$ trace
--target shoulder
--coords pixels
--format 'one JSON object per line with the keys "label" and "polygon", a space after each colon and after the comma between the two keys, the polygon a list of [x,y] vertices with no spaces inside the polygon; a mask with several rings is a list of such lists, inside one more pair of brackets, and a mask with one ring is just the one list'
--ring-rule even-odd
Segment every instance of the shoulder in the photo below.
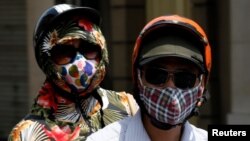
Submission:
{"label": "shoulder", "polygon": [[124,119],[110,124],[102,129],[101,129],[96,132],[91,134],[87,139],[87,141],[101,141],[99,140],[106,141],[111,141],[109,140],[116,141],[122,141],[124,138],[125,134],[127,130],[128,125],[131,119],[131,117],[128,117]]}
{"label": "shoulder", "polygon": [[56,140],[60,139],[60,138],[63,133],[63,136],[67,137],[71,137],[71,140],[77,140],[81,138],[86,138],[83,136],[79,136],[81,131],[81,127],[79,126],[71,127],[69,124],[61,126],[55,123],[50,123],[44,120],[40,117],[36,116],[29,116],[28,114],[27,118],[25,118],[17,124],[14,127],[10,133],[8,139],[8,141],[20,141],[41,140],[45,141],[50,140]]}
{"label": "shoulder", "polygon": [[16,124],[12,130],[9,135],[9,139],[10,141],[15,140],[20,140],[20,141],[33,138],[40,138],[40,137],[44,139],[48,139],[48,138],[44,130],[44,124],[38,121],[34,120],[23,120]]}
{"label": "shoulder", "polygon": [[188,122],[184,125],[183,139],[182,137],[182,139],[183,141],[187,139],[189,139],[191,141],[207,141],[208,139],[208,134],[206,130],[199,128],[193,125]]}
{"label": "shoulder", "polygon": [[103,109],[107,109],[106,108],[111,106],[108,105],[112,105],[112,107],[118,107],[120,110],[125,111],[129,114],[127,115],[134,115],[138,109],[138,106],[136,102],[131,94],[124,91],[119,91],[119,92],[111,90],[104,89],[102,88],[98,88],[97,91],[100,96],[101,96],[103,103]]}
{"label": "shoulder", "polygon": [[197,141],[207,141],[208,139],[208,134],[206,130],[199,128],[193,125],[191,125],[193,129],[195,136],[197,139]]}
{"label": "shoulder", "polygon": [[117,122],[115,122],[105,127],[90,135],[87,139],[87,141],[126,141],[140,141],[138,140],[144,141],[148,141],[150,140],[142,123],[141,118],[141,113],[139,109],[135,115],[136,116],[128,117],[126,118]]}
{"label": "shoulder", "polygon": [[99,87],[97,90],[97,91],[100,96],[107,95],[109,97],[113,97],[124,98],[128,96],[126,95],[130,94],[124,91],[118,91],[110,90]]}

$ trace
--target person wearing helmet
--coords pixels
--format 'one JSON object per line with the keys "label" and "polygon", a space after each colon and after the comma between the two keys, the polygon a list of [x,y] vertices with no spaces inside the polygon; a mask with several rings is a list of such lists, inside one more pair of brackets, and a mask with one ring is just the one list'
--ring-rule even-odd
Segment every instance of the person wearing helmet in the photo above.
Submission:
{"label": "person wearing helmet", "polygon": [[114,123],[102,129],[88,137],[86,141],[97,141],[99,140],[106,141],[110,140],[115,141],[166,141],[204,141],[208,140],[207,131],[197,127],[188,122],[188,119],[194,115],[197,115],[197,109],[201,106],[205,99],[205,92],[211,69],[211,49],[206,35],[202,28],[193,20],[177,15],[159,16],[152,20],[143,28],[136,41],[132,58],[132,63],[134,87],[134,96],[140,108],[135,115]]}
{"label": "person wearing helmet", "polygon": [[62,141],[85,140],[87,136],[113,122],[132,115],[137,109],[137,105],[131,94],[124,92],[118,92],[104,89],[99,86],[104,78],[108,60],[108,54],[105,39],[100,29],[100,17],[97,11],[88,7],[79,7],[67,4],[59,4],[48,8],[41,16],[36,25],[34,33],[34,47],[36,60],[39,66],[46,76],[46,79],[36,98],[29,114],[13,128],[9,136],[9,141],[48,140]]}

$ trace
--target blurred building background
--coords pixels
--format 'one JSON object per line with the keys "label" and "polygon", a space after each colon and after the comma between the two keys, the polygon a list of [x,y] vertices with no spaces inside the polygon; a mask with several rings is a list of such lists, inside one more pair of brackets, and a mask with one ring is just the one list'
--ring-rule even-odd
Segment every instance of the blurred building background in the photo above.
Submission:
{"label": "blurred building background", "polygon": [[34,26],[40,15],[44,10],[56,3],[70,3],[78,5],[89,6],[98,10],[103,18],[102,29],[107,40],[110,62],[108,73],[102,86],[109,89],[132,92],[131,69],[131,55],[135,40],[140,31],[147,21],[157,16],[167,14],[177,14],[189,17],[200,23],[207,33],[212,46],[213,56],[213,65],[209,88],[210,98],[202,108],[200,117],[190,120],[196,125],[206,129],[208,124],[250,124],[250,73],[250,46],[250,0],[1,0],[0,3],[0,141],[5,140],[12,127],[28,112],[33,100],[45,78],[35,61],[32,44],[32,37]]}

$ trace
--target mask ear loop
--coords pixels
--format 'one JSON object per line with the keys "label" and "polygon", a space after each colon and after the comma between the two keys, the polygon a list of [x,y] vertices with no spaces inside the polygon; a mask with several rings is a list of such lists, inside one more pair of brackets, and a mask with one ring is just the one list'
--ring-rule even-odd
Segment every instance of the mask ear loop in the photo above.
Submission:
{"label": "mask ear loop", "polygon": [[[209,99],[209,95],[210,95],[207,89],[205,88],[202,93],[202,94],[201,98],[197,99],[197,103],[193,111],[193,115],[197,116],[200,115],[199,108],[200,107]],[[199,86],[201,84],[203,77],[203,75],[201,75],[200,78],[200,83]]]}
{"label": "mask ear loop", "polygon": [[199,80],[200,81],[198,85],[196,86],[201,86],[202,78],[203,80],[203,75],[200,75]]}
{"label": "mask ear loop", "polygon": [[[207,96],[208,92],[207,89],[203,89],[203,93],[202,91],[203,95],[199,98],[198,98],[195,106],[192,112],[191,113],[185,120],[187,120],[193,116],[199,116],[200,114],[199,107],[201,107],[201,105],[207,101],[208,97]],[[200,82],[199,84],[200,86],[203,78],[203,75],[200,76]]]}
{"label": "mask ear loop", "polygon": [[141,77],[141,72],[138,68],[137,70],[137,74],[139,75],[137,75],[140,85],[143,86],[142,79],[141,80],[142,75]]}

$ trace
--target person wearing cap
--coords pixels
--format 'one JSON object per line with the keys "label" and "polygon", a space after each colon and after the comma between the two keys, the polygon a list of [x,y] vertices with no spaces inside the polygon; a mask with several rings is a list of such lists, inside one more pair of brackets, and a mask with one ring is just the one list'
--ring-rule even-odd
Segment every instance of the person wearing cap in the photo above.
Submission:
{"label": "person wearing cap", "polygon": [[79,7],[67,4],[59,4],[48,8],[41,16],[36,25],[34,33],[34,47],[36,60],[39,66],[46,76],[46,79],[38,94],[30,111],[12,130],[9,136],[9,141],[29,141],[33,140],[40,141],[47,140],[62,141],[85,140],[87,136],[101,128],[106,126],[111,123],[133,115],[137,109],[137,105],[131,94],[122,91],[118,92],[101,88],[100,84],[104,78],[108,61],[108,54],[105,39],[100,29],[100,17],[97,11],[88,7]]}
{"label": "person wearing cap", "polygon": [[177,15],[159,16],[152,20],[143,28],[136,41],[132,58],[132,63],[134,91],[133,95],[139,105],[140,109],[133,117],[129,117],[109,125],[88,137],[86,141],[110,141],[108,140],[117,141],[208,141],[207,131],[192,124],[187,120],[198,113],[198,108],[202,105],[206,98],[206,89],[211,69],[211,49],[206,35],[202,28],[193,20]]}

